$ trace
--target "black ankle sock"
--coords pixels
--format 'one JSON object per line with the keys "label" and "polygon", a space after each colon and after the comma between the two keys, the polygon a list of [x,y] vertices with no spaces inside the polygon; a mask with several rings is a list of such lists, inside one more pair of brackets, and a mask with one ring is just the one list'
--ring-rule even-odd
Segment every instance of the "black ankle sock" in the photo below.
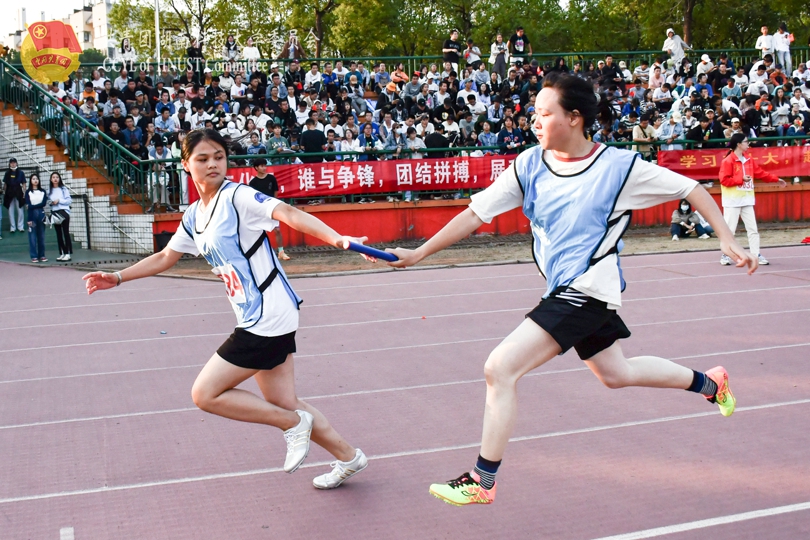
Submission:
{"label": "black ankle sock", "polygon": [[502,461],[491,461],[484,458],[479,455],[474,470],[480,477],[480,485],[485,489],[489,490],[495,485],[495,476]]}
{"label": "black ankle sock", "polygon": [[693,380],[689,388],[685,389],[688,391],[699,393],[707,397],[713,397],[717,392],[718,388],[716,383],[704,373],[698,372],[693,370]]}

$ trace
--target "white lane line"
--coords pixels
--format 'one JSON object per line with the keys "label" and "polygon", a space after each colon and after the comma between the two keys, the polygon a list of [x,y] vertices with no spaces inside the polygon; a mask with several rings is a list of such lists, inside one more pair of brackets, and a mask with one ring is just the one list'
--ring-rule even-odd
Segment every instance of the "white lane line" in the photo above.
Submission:
{"label": "white lane line", "polygon": [[[303,400],[313,400],[397,392],[460,385],[481,383],[486,382],[484,378],[473,379],[435,383],[355,391],[302,397]],[[0,426],[0,430],[6,430],[51,425],[75,423],[122,418],[147,416],[163,414],[196,411],[196,407],[149,411],[100,416],[36,422],[30,423]],[[691,355],[670,358],[674,361],[680,360],[742,354],[747,353],[810,346],[810,342],[798,344],[783,345]],[[552,370],[529,373],[524,378],[589,371],[588,367],[581,367],[556,370]],[[499,340],[503,338],[486,338],[475,341]]]}
{"label": "white lane line", "polygon": [[[302,309],[307,309],[358,304],[394,302],[402,302],[412,300],[417,300],[485,295],[533,291],[540,294],[547,289],[543,286],[526,288],[478,291],[437,295],[417,296],[405,298],[380,298],[352,301],[345,301],[317,304],[302,304]],[[165,302],[186,302],[196,300],[202,300],[224,298],[223,294],[185,298],[160,299],[137,301],[57,306],[0,311],[0,315],[44,311],[56,309],[72,309],[91,308],[158,303]],[[778,290],[794,288],[810,287],[810,285],[789,287],[775,287],[767,289],[752,289],[745,291],[728,291],[701,293],[697,294],[623,300],[623,302],[629,302],[643,300],[654,300],[690,296],[698,296],[718,294],[732,294],[738,292],[754,292],[766,290]],[[744,276],[748,274],[738,273],[716,274],[701,276],[685,276],[669,278],[630,281],[630,284],[664,282],[721,277]],[[778,271],[760,272],[759,275],[768,274],[781,274],[793,272],[804,272],[810,269],[795,269]],[[34,328],[37,326],[25,326],[13,328],[18,329]],[[176,315],[176,317],[187,316],[187,314]],[[459,280],[440,280],[444,281],[461,281]],[[342,289],[353,287],[335,287]],[[0,331],[9,329],[0,327]],[[95,321],[99,322],[114,322],[112,321]],[[306,290],[301,290],[297,292],[306,292]],[[49,325],[39,325],[43,327]]]}
{"label": "white lane line", "polygon": [[[118,289],[114,294],[138,293],[155,290],[161,291],[170,290],[187,289],[196,288],[192,285],[185,285],[173,286],[169,285],[167,286],[145,287],[133,287],[122,289]],[[78,292],[72,292],[49,294],[46,296],[49,298],[64,296],[87,296],[86,289]],[[43,295],[39,294],[37,295],[30,295],[6,297],[0,297],[2,301],[10,300],[34,298],[42,299]],[[212,284],[216,285],[216,281]]]}
{"label": "white lane line", "polygon": [[602,537],[596,540],[638,540],[656,537],[705,528],[789,513],[810,510],[810,502],[800,503],[723,516],[662,527],[606,537]]}
{"label": "white lane line", "polygon": [[[0,504],[5,504],[67,497],[165,486],[269,474],[284,471],[281,467],[268,468],[215,474],[130,484],[83,489],[4,498],[0,499]],[[684,420],[713,416],[717,416],[717,411],[713,411],[621,423],[511,438],[510,442],[514,443],[583,434]],[[379,460],[439,453],[480,447],[480,441],[465,444],[433,448],[419,449],[367,456],[371,460]],[[769,409],[810,403],[810,399],[805,399],[737,408],[736,413]],[[300,468],[305,469],[329,465],[330,461],[304,463]]]}
{"label": "white lane line", "polygon": [[652,301],[670,299],[709,296],[758,292],[784,290],[788,290],[810,288],[810,285],[800,285],[796,286],[774,287],[767,288],[751,289],[735,291],[728,291],[706,292],[654,297],[641,298],[622,300],[622,303],[646,301]]}
{"label": "white lane line", "polygon": [[20,326],[12,327],[0,328],[0,332],[5,331],[34,329],[83,325],[93,325],[114,323],[158,320],[189,317],[212,315],[233,314],[233,309],[227,310],[196,313],[188,313],[172,315],[156,316],[129,318],[115,318],[102,320],[88,321],[65,322],[61,323]]}
{"label": "white lane line", "polygon": [[[698,265],[707,264],[719,265],[719,256],[709,261],[698,261],[683,263],[676,263],[656,265],[650,265],[628,266],[622,265],[622,270],[635,269],[664,268]],[[810,255],[789,255],[791,256],[770,257],[774,260],[793,259],[810,258]],[[628,261],[628,255],[621,260]],[[673,255],[680,255],[677,253],[673,253]],[[719,255],[719,250],[717,250],[717,254]]]}
{"label": "white lane line", "polygon": [[[111,375],[138,373],[155,371],[196,368],[201,368],[205,363],[187,365],[159,367],[89,373],[6,380],[0,380],[0,384],[32,382]],[[337,351],[322,353],[296,354],[296,359],[330,356],[379,352],[417,348],[462,344],[486,341],[500,340],[504,337],[494,337],[490,338],[470,339],[456,341],[399,346],[360,350]],[[649,326],[692,323],[719,320],[750,317],[762,317],[772,315],[782,315],[806,312],[810,312],[810,308],[805,309],[730,315],[644,323],[632,323],[628,325],[633,328]],[[525,311],[532,308],[515,308],[507,311]],[[227,313],[231,313],[230,309]]]}
{"label": "white lane line", "polygon": [[64,527],[60,529],[60,540],[74,540],[74,528],[72,527]]}

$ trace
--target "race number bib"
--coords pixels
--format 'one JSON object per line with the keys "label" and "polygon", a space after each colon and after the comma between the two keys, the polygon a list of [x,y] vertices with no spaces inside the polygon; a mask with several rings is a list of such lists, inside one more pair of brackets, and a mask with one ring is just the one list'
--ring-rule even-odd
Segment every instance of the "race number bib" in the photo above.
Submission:
{"label": "race number bib", "polygon": [[241,280],[231,264],[226,264],[221,266],[213,268],[212,272],[220,278],[225,283],[228,299],[235,304],[244,304],[246,300],[244,289]]}
{"label": "race number bib", "polygon": [[747,191],[754,191],[754,183],[753,179],[749,180],[744,180],[742,185],[738,186],[738,190]]}

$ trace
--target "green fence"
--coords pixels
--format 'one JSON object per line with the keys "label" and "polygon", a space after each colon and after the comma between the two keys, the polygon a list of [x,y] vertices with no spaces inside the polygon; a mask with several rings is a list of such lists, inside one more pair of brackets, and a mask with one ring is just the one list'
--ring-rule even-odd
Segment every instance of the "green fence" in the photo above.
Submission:
{"label": "green fence", "polygon": [[[535,53],[528,58],[537,60],[541,65],[547,63],[553,64],[555,59],[563,57],[570,69],[576,61],[584,63],[591,61],[595,63],[611,54],[616,62],[626,61],[630,70],[644,60],[650,63],[660,57],[667,57],[665,52],[658,50],[639,50],[637,51],[585,51],[545,52]],[[301,59],[302,69],[307,72],[309,63],[315,61],[320,63],[342,61],[347,70],[351,61],[364,62],[368,70],[375,63],[384,62],[390,74],[401,61],[406,73],[412,73],[435,62],[441,71],[442,55],[424,55],[422,56],[392,56]],[[726,53],[735,66],[743,66],[760,58],[760,50],[751,49],[696,49],[688,52],[687,56],[696,64],[702,54],[709,54],[714,60],[722,53]],[[226,60],[219,58],[206,59],[200,64],[185,58],[164,59],[162,64],[169,66],[181,74],[190,61],[197,72],[206,67],[211,68],[214,74],[221,73]],[[108,73],[118,71],[123,64],[119,61],[108,61],[101,63],[84,63],[80,69],[86,74],[99,67],[104,67]],[[810,62],[810,47],[792,47],[791,52],[794,69],[802,62],[806,63]],[[146,60],[130,64],[135,69],[143,69],[151,75],[159,74],[158,63]],[[284,67],[290,63],[290,59],[275,59],[270,58],[256,60],[265,72],[274,62]],[[486,47],[482,47],[485,61],[488,57]]]}

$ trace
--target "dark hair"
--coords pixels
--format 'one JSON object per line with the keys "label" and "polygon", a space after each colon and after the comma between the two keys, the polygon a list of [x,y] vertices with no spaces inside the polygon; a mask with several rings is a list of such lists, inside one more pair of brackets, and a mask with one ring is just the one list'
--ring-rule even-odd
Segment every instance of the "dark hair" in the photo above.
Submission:
{"label": "dark hair", "polygon": [[257,158],[252,161],[252,165],[254,168],[258,166],[266,166],[268,161],[264,158]]}
{"label": "dark hair", "polygon": [[53,171],[49,176],[49,193],[53,188],[51,182],[53,175],[57,175],[58,179],[59,179],[58,186],[58,187],[63,188],[64,184],[61,175],[58,171]]}
{"label": "dark hair", "polygon": [[36,178],[38,182],[38,188],[36,188],[40,191],[45,191],[43,187],[40,179],[38,174],[37,173],[33,173],[29,178],[28,187],[27,191],[33,191],[32,181],[35,177]]}
{"label": "dark hair", "polygon": [[606,97],[594,93],[591,83],[579,77],[561,72],[553,72],[544,78],[543,88],[553,88],[559,95],[559,102],[563,109],[570,113],[577,112],[583,119],[582,132],[586,134],[588,130],[597,120],[601,123],[613,123],[614,112]]}
{"label": "dark hair", "polygon": [[746,135],[743,133],[736,133],[731,136],[729,144],[730,152],[736,150],[737,146],[746,139]]}
{"label": "dark hair", "polygon": [[210,128],[206,128],[201,130],[194,130],[184,139],[181,151],[181,159],[188,160],[196,147],[196,146],[205,141],[211,142],[222,147],[227,158],[228,154],[228,145],[223,136],[218,132]]}
{"label": "dark hair", "polygon": [[677,210],[679,213],[684,214],[684,212],[681,212],[681,208],[680,207],[685,203],[689,208],[685,214],[689,214],[692,213],[692,207],[688,200],[686,199],[681,199]]}

